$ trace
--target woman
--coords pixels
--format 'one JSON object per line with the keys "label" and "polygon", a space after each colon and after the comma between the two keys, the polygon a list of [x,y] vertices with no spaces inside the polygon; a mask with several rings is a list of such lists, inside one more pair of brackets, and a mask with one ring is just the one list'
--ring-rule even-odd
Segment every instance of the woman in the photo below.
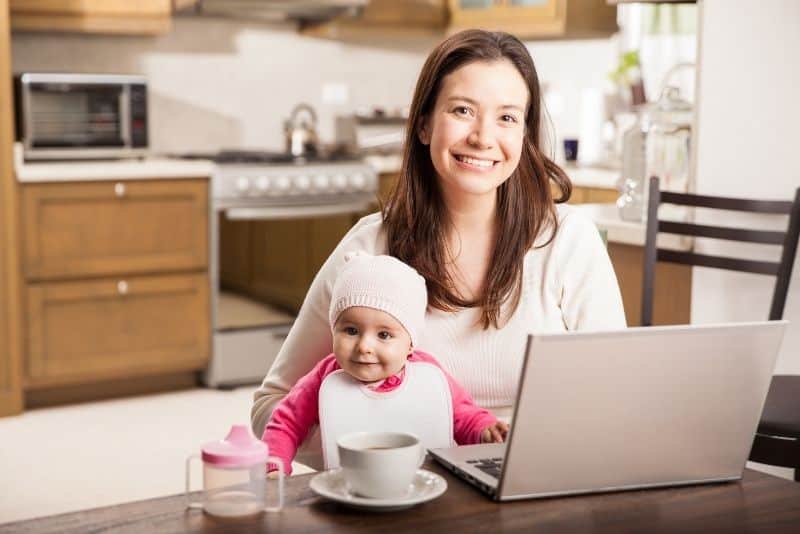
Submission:
{"label": "woman", "polygon": [[[563,203],[569,196],[572,187],[565,173],[541,152],[540,129],[543,114],[539,83],[533,62],[523,43],[507,33],[467,30],[449,37],[433,50],[422,69],[411,106],[400,179],[383,211],[361,219],[349,232],[321,268],[309,290],[295,324],[255,398],[251,423],[259,436],[273,408],[300,377],[331,351],[331,333],[327,320],[332,285],[346,252],[356,250],[395,256],[412,266],[426,279],[430,305],[418,347],[437,355],[445,369],[466,388],[477,404],[491,409],[500,416],[508,415],[516,391],[527,333],[626,327],[618,285],[602,240],[592,222]],[[563,195],[554,202],[550,182],[556,183]],[[300,460],[316,464],[311,456]]]}

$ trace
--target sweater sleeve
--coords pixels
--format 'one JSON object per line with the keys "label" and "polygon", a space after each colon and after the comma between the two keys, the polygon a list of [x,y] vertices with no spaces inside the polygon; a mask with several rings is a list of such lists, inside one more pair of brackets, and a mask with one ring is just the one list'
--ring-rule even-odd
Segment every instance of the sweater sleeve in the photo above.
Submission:
{"label": "sweater sleeve", "polygon": [[498,420],[488,410],[478,407],[474,402],[469,394],[439,363],[433,356],[421,351],[414,351],[412,359],[423,361],[436,365],[443,373],[447,380],[451,395],[453,411],[453,424],[454,438],[457,444],[464,445],[480,443],[480,435],[483,430],[495,424]]}
{"label": "sweater sleeve", "polygon": [[557,276],[560,287],[560,305],[566,330],[605,330],[624,329],[626,325],[625,313],[617,279],[606,248],[594,223],[587,216],[573,209],[569,210],[561,221],[554,249]]}
{"label": "sweater sleeve", "polygon": [[385,246],[385,239],[380,231],[381,225],[380,213],[376,213],[361,219],[345,236],[320,269],[310,287],[295,321],[288,335],[261,386],[254,394],[254,401],[251,411],[251,424],[255,435],[262,435],[267,421],[279,402],[299,379],[311,370],[318,361],[332,350],[332,335],[328,317],[332,286],[339,269],[344,262],[344,253],[354,250],[364,250],[370,253],[383,253]]}
{"label": "sweater sleeve", "polygon": [[273,411],[262,437],[268,446],[270,455],[279,457],[284,463],[287,475],[291,474],[291,464],[300,446],[307,436],[311,427],[319,422],[318,411],[318,402],[319,390],[324,377],[338,367],[335,356],[332,354],[322,360],[308,373],[297,381],[290,391],[278,404]]}

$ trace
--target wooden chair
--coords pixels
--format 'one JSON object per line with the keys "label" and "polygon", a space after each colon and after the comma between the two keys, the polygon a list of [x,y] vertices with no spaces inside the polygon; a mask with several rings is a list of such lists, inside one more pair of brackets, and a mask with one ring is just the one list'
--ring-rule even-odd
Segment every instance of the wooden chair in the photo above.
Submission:
{"label": "wooden chair", "polygon": [[[780,320],[783,314],[800,233],[800,187],[796,191],[794,201],[767,201],[708,196],[660,191],[658,177],[652,177],[650,181],[644,264],[641,324],[648,327],[652,324],[655,265],[659,261],[771,275],[776,276],[776,280],[768,320]],[[772,381],[750,455],[750,460],[771,465],[793,468],[795,481],[800,481],[800,375],[775,375]],[[658,220],[658,207],[664,203],[686,206],[778,215],[789,215],[789,224],[785,232],[743,229]],[[756,243],[782,245],[780,262],[771,262],[732,258],[657,248],[656,238],[659,232],[681,235]]]}

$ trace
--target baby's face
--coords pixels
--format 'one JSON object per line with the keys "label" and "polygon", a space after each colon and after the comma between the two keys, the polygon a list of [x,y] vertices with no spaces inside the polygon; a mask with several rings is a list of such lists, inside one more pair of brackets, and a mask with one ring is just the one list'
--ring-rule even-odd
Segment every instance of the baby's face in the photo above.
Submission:
{"label": "baby's face", "polygon": [[333,347],[337,362],[344,371],[362,382],[374,382],[388,377],[397,373],[402,369],[411,350],[411,339],[404,327],[392,316],[385,312],[365,307],[351,307],[342,312],[335,325],[333,333]]}

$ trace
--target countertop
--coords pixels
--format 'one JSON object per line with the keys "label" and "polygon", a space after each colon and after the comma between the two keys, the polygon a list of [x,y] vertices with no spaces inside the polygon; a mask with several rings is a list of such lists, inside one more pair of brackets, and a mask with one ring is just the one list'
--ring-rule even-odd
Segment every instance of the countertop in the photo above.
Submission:
{"label": "countertop", "polygon": [[190,160],[159,158],[120,160],[70,161],[46,162],[24,162],[21,156],[21,150],[15,149],[14,166],[17,180],[22,183],[34,183],[72,181],[97,181],[188,178],[199,178],[210,177],[215,168],[213,162],[204,160]]}
{"label": "countertop", "polygon": [[[583,212],[591,218],[599,228],[607,231],[607,239],[609,243],[615,243],[638,246],[644,246],[646,233],[646,222],[634,222],[622,220],[619,214],[619,210],[614,203],[588,203],[586,204],[574,204],[573,207]],[[691,250],[694,241],[689,237],[666,234],[659,234],[657,243],[658,247],[676,250]]]}
{"label": "countertop", "polygon": [[[616,189],[616,183],[619,177],[619,170],[602,167],[579,166],[565,165],[561,164],[563,168],[572,181],[574,186],[605,189]],[[391,155],[371,155],[364,158],[365,162],[372,166],[379,174],[390,174],[399,172],[402,162],[402,156],[398,154]]]}

